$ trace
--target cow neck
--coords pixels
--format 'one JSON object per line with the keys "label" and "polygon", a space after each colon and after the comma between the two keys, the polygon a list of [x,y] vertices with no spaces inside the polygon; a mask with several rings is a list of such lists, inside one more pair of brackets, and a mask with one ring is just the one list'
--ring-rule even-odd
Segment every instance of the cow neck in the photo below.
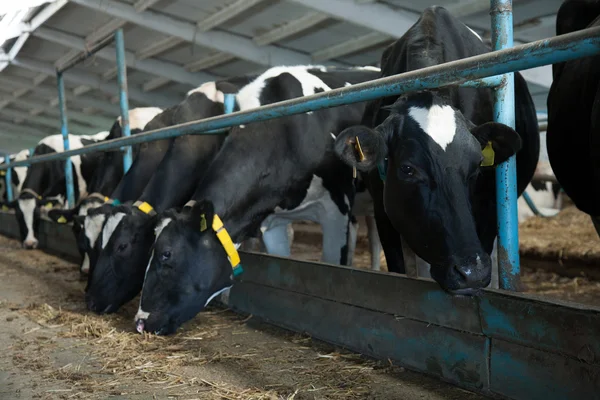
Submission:
{"label": "cow neck", "polygon": [[214,135],[210,136],[202,135],[191,135],[178,138],[174,141],[138,200],[151,204],[156,211],[160,213],[172,207],[182,206],[193,194],[198,182],[218,151],[226,135]]}

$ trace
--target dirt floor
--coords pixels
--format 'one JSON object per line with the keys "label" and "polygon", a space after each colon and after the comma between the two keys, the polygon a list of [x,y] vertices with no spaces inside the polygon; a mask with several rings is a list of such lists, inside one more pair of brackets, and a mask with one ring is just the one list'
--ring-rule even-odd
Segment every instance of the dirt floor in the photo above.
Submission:
{"label": "dirt floor", "polygon": [[[80,281],[76,265],[40,251],[23,251],[17,242],[0,236],[0,399],[147,399],[426,399],[478,399],[482,397],[387,363],[376,362],[298,334],[291,333],[219,308],[213,308],[197,317],[175,336],[166,338],[134,333],[132,319],[136,309],[135,301],[115,315],[100,317],[87,312],[82,302],[84,283]],[[567,208],[556,217],[548,219],[533,218],[521,226],[521,244],[525,252],[578,262],[587,255],[600,253],[600,243],[590,221],[572,208]],[[566,277],[541,269],[533,269],[525,258],[522,278],[527,292],[553,298],[600,306],[600,281],[590,279],[580,272],[574,277]],[[297,231],[292,256],[309,260],[319,260],[321,247],[304,240],[302,231]],[[355,259],[355,267],[368,268],[371,260],[362,238]],[[588,270],[597,263],[588,256],[585,263]]]}
{"label": "dirt floor", "polygon": [[39,251],[22,251],[16,241],[0,237],[0,399],[262,399],[449,399],[474,400],[482,397],[387,363],[375,362],[298,334],[294,334],[218,308],[203,313],[172,337],[141,336],[133,332],[132,317],[137,309],[134,301],[114,316],[99,317],[85,311],[82,301],[84,283],[79,281],[76,265]]}

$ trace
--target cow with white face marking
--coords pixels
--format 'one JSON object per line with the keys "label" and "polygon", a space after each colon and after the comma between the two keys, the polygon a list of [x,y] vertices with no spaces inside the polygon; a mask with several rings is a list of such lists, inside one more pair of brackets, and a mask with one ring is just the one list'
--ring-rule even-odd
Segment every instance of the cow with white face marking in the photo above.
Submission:
{"label": "cow with white face marking", "polygon": [[[270,223],[271,215],[277,214],[286,222],[293,218],[309,219],[322,224],[325,235],[333,240],[324,251],[324,255],[330,254],[336,263],[347,263],[347,241],[354,190],[352,169],[340,162],[333,152],[333,136],[345,128],[360,121],[365,104],[354,104],[279,118],[232,128],[222,148],[204,175],[190,201],[182,211],[172,209],[158,216],[155,231],[156,238],[146,270],[139,311],[136,317],[137,330],[169,334],[202,310],[211,299],[231,286],[232,265],[237,264],[237,245]],[[267,71],[254,82],[238,93],[237,99],[242,109],[312,94],[351,84],[346,73],[352,73],[356,82],[371,80],[379,73],[367,70],[333,70],[307,67],[278,67]]]}
{"label": "cow with white face marking", "polygon": [[[29,249],[37,248],[38,244],[36,233],[39,225],[40,209],[42,205],[46,207],[63,206],[66,194],[66,189],[64,168],[66,160],[59,160],[35,164],[29,167],[19,198],[8,205],[16,210],[16,215],[24,248]],[[87,194],[87,185],[100,158],[96,153],[70,157],[73,173],[75,198]],[[35,148],[34,155],[41,155],[64,151],[62,135],[51,135],[41,140]],[[75,149],[104,140],[109,134],[108,130],[91,136],[69,134],[70,149]]]}
{"label": "cow with white face marking", "polygon": [[[600,235],[600,55],[585,57],[553,65],[553,80],[547,99],[548,114],[547,145],[549,161],[556,178],[560,185],[579,210],[590,216],[598,234]],[[600,26],[600,0],[586,0],[573,1],[569,0],[562,4],[557,14],[556,27],[557,35]]]}
{"label": "cow with white face marking", "polygon": [[[11,180],[14,198],[19,196],[22,187],[27,173],[27,166],[19,166],[11,169]],[[0,201],[4,204],[8,203],[6,187],[6,170],[0,170]],[[25,160],[30,156],[30,149],[25,149],[13,155],[10,155],[10,163]],[[0,165],[5,163],[4,157],[0,157]]]}
{"label": "cow with white face marking", "polygon": [[[163,159],[153,170],[153,174],[143,191],[135,198],[138,202],[134,205],[128,203],[112,208],[105,208],[100,212],[96,212],[85,219],[85,233],[89,239],[94,241],[96,248],[91,251],[94,255],[90,257],[91,265],[86,292],[86,302],[89,309],[98,312],[113,312],[140,292],[143,276],[143,272],[147,259],[148,249],[152,242],[151,214],[156,210],[161,211],[172,206],[183,205],[191,195],[201,172],[205,169],[225,138],[225,135],[186,135],[173,140]],[[208,82],[189,92],[185,100],[171,110],[169,125],[178,124],[223,114],[224,110],[224,93],[233,93],[250,80],[247,76],[215,82]],[[149,209],[138,207],[139,204],[152,205]]]}
{"label": "cow with white face marking", "polygon": [[[100,206],[109,200],[124,175],[123,162],[123,153],[118,151],[97,152],[99,160],[87,187],[88,194],[81,199],[73,209],[53,209],[48,212],[48,218],[60,223],[73,222],[73,231],[75,235],[79,252],[82,256],[82,263],[80,267],[80,272],[86,275],[89,269],[89,239],[85,232],[84,219],[89,210]],[[162,113],[161,108],[151,107],[141,107],[129,110],[129,120],[131,136],[140,133]],[[122,137],[121,117],[118,117],[111,128],[110,133],[105,140],[110,140]],[[132,151],[134,163],[140,153],[140,145],[134,145]]]}
{"label": "cow with white face marking", "polygon": [[[368,105],[361,126],[352,127],[339,134],[336,143],[336,151],[344,161],[362,171],[369,171],[368,183],[373,196],[379,234],[390,270],[403,271],[401,237],[419,257],[431,264],[431,276],[447,291],[457,294],[471,294],[488,285],[491,277],[491,254],[496,233],[495,166],[516,153],[518,193],[522,193],[534,174],[539,155],[539,135],[535,108],[525,82],[520,74],[515,73],[516,131],[505,125],[493,122],[493,92],[489,89],[460,88],[456,86],[376,100]],[[425,10],[418,21],[399,39],[386,50],[382,57],[382,76],[389,76],[488,52],[489,48],[461,22],[441,7],[432,7]],[[386,180],[382,183],[376,166],[384,164]]]}

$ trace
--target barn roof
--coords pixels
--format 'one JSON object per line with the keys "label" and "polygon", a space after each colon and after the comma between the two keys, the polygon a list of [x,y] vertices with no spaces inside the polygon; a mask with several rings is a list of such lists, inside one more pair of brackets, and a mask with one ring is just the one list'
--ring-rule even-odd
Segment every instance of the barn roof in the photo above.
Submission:
{"label": "barn roof", "polygon": [[[1,3],[0,11],[0,150],[12,152],[34,146],[41,137],[60,132],[55,70],[116,29],[124,28],[130,106],[166,106],[179,102],[190,89],[215,78],[260,72],[273,65],[315,63],[329,65],[377,65],[383,49],[406,31],[416,20],[423,9],[434,4],[444,6],[484,38],[490,36],[489,0],[169,0],[22,0]],[[111,45],[64,74],[66,88],[70,131],[76,134],[89,134],[108,129],[119,112],[116,81],[115,49]],[[562,0],[514,0],[515,43],[518,44],[553,36],[556,14]],[[547,66],[522,72],[528,81],[538,110],[546,110],[546,97],[551,81],[551,68]]]}

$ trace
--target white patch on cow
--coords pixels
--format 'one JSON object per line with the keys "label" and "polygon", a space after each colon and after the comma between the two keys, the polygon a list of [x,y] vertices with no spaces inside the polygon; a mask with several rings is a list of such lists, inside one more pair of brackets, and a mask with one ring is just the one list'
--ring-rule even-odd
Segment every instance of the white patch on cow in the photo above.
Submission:
{"label": "white patch on cow", "polygon": [[205,95],[208,99],[214,102],[224,103],[224,93],[216,88],[216,82],[206,82],[199,87],[191,90],[187,94],[188,98],[192,93],[201,93]]}
{"label": "white patch on cow", "polygon": [[[163,112],[163,110],[157,107],[140,107],[129,110],[129,124],[131,130],[136,129],[143,130],[148,123],[157,115]],[[117,119],[118,123],[121,124],[121,118],[120,115]]]}
{"label": "white patch on cow", "polygon": [[479,40],[483,42],[483,40],[481,36],[479,34],[469,27],[465,25]]}
{"label": "white patch on cow", "polygon": [[[155,236],[155,244],[163,230],[172,222],[172,218],[163,218],[157,225],[154,230]],[[141,319],[146,321],[150,314],[150,313],[143,311],[141,307],[142,298],[140,295],[140,301],[139,305],[138,310],[134,319],[134,323]],[[154,255],[154,251],[152,251],[151,256],[147,265],[144,278],[143,285],[144,286],[149,269],[153,260]],[[143,292],[143,286],[142,288],[142,294]]]}
{"label": "white patch on cow", "polygon": [[240,130],[241,129],[244,129],[245,127],[245,125],[241,124],[243,125],[239,125]]}
{"label": "white patch on cow", "polygon": [[108,243],[109,240],[112,235],[121,221],[127,214],[120,212],[113,215],[111,215],[106,222],[103,228],[102,233],[103,237],[102,238],[102,242],[101,244],[103,250]]}
{"label": "white patch on cow", "polygon": [[335,140],[336,140],[336,137],[334,133],[332,132],[330,132],[331,137]]}
{"label": "white patch on cow", "polygon": [[259,99],[266,82],[269,79],[278,76],[283,73],[288,73],[296,78],[302,86],[303,96],[311,95],[315,93],[315,89],[322,89],[326,91],[332,90],[322,80],[308,71],[310,69],[321,68],[321,66],[314,66],[309,65],[305,66],[283,66],[270,68],[253,81],[241,89],[236,96],[237,102],[241,110],[245,110],[255,108],[261,106]]}
{"label": "white patch on cow", "polygon": [[89,271],[90,266],[90,262],[89,255],[86,253],[84,253],[84,258],[81,265],[80,270],[83,273],[87,274]]}
{"label": "white patch on cow", "polygon": [[98,215],[88,216],[84,219],[84,233],[90,244],[90,248],[94,248],[97,240],[101,232],[106,218],[105,214],[96,214]]}
{"label": "white patch on cow", "polygon": [[312,115],[313,113],[313,111],[309,111],[305,113],[308,115]]}
{"label": "white patch on cow", "polygon": [[356,69],[363,70],[367,70],[377,72],[381,72],[381,69],[379,67],[371,66],[364,66],[360,67],[356,67]]}
{"label": "white patch on cow", "polygon": [[103,203],[102,201],[98,200],[91,200],[80,206],[78,212],[78,216],[87,216],[88,212],[90,209],[100,207]]}
{"label": "white patch on cow", "polygon": [[96,134],[92,135],[78,135],[78,137],[96,142],[104,140],[109,136],[110,132],[108,131],[101,131]]}
{"label": "white patch on cow", "polygon": [[[27,174],[27,167],[22,166],[20,167],[15,167],[14,170],[17,175],[19,182],[16,186],[17,191],[15,194],[15,198],[19,194],[21,190]],[[16,154],[13,161],[21,161],[27,159],[30,155],[30,151],[27,149],[23,150]]]}
{"label": "white patch on cow", "polygon": [[216,297],[231,288],[231,286],[228,286],[218,291],[211,295],[205,303],[204,307],[205,307]]}
{"label": "white patch on cow", "polygon": [[34,217],[34,212],[36,205],[36,199],[18,199],[18,205],[23,215],[25,224],[27,231],[26,237],[24,243],[32,243],[37,242],[34,231],[33,227]]}
{"label": "white patch on cow", "polygon": [[421,129],[445,150],[448,145],[453,141],[456,131],[455,112],[452,107],[446,105],[442,106],[434,105],[430,108],[410,107],[408,111],[409,116],[415,120],[420,125]]}
{"label": "white patch on cow", "polygon": [[348,82],[345,82],[344,86],[346,86],[344,87],[352,86],[352,83]]}

